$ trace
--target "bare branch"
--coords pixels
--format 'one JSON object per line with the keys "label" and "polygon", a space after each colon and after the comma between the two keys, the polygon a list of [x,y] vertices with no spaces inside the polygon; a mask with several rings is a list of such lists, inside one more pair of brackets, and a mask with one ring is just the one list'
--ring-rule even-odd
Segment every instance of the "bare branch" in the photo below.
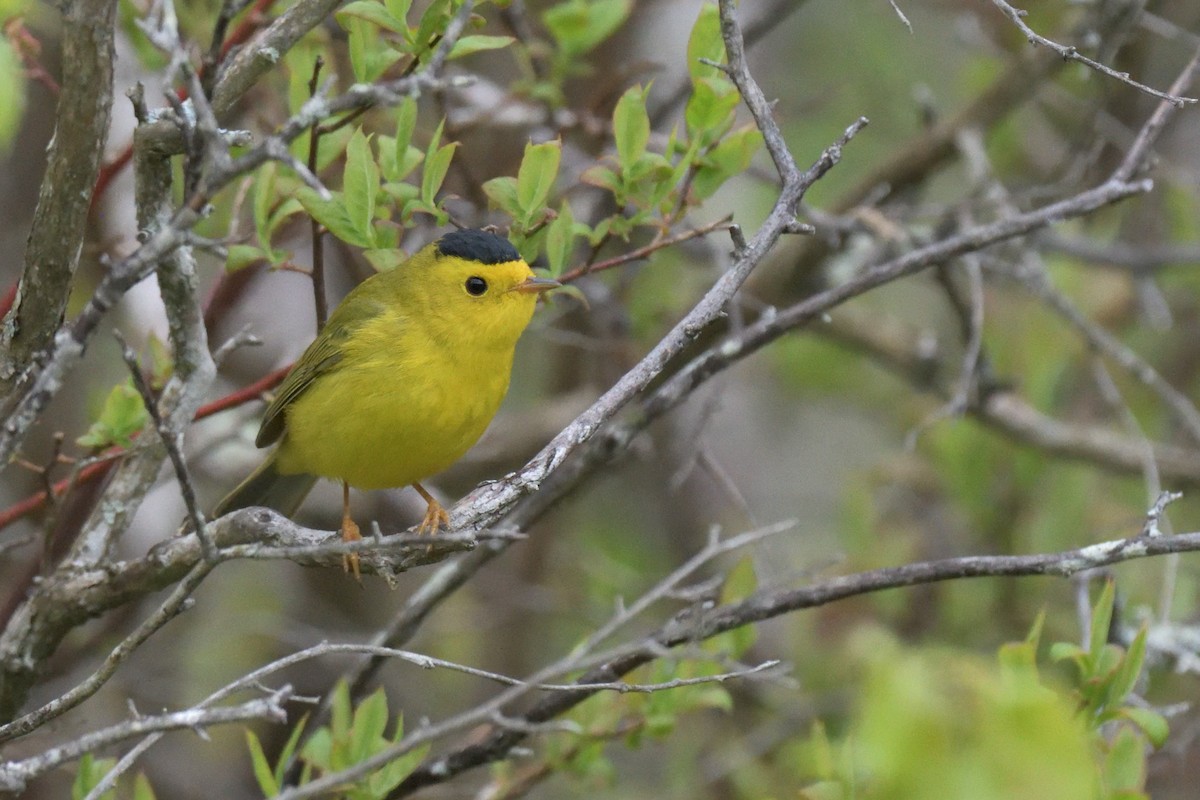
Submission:
{"label": "bare branch", "polygon": [[1165,93],[1135,81],[1126,73],[1117,71],[1078,52],[1077,48],[1059,44],[1034,32],[1024,21],[1027,12],[1016,8],[1003,0],[992,0],[993,4],[1018,27],[1030,43],[1044,46],[1059,54],[1065,60],[1079,62],[1094,70],[1135,88],[1145,93],[1169,102],[1179,109],[1187,104],[1197,103],[1197,99],[1175,95],[1182,89],[1172,87],[1171,93]]}
{"label": "bare branch", "polygon": [[[665,649],[702,640],[750,624],[800,610],[818,607],[844,599],[883,590],[966,578],[1045,575],[1067,577],[1080,572],[1135,559],[1200,550],[1200,532],[1171,537],[1136,536],[1056,553],[1027,556],[973,556],[915,563],[834,578],[800,588],[760,593],[742,601],[704,611],[685,621],[674,621],[579,677],[578,684],[606,684],[659,657]],[[406,797],[424,787],[446,781],[468,770],[503,758],[528,735],[508,725],[423,764],[388,796],[388,800]],[[573,693],[557,693],[539,701],[532,709],[513,719],[522,724],[536,726],[556,718],[593,694],[582,688]],[[281,795],[289,800],[312,795],[300,791]],[[387,759],[379,759],[370,769],[377,769]],[[394,748],[401,749],[408,737]]]}
{"label": "bare branch", "polygon": [[[56,113],[55,132],[49,148],[48,162],[26,247],[24,269],[16,302],[0,333],[0,396],[6,409],[15,389],[22,389],[34,359],[50,345],[64,315],[86,228],[86,222],[111,114],[114,52],[113,39],[117,4],[109,0],[78,0],[60,5],[63,12],[62,60],[65,65]],[[7,464],[10,453],[0,463]]]}
{"label": "bare branch", "polygon": [[184,729],[199,730],[216,725],[261,720],[283,723],[288,719],[283,706],[293,693],[291,687],[284,687],[269,697],[250,701],[236,706],[208,709],[195,708],[173,713],[137,718],[94,732],[30,758],[15,762],[0,762],[0,791],[22,791],[28,781],[65,763],[120,741],[150,733]]}

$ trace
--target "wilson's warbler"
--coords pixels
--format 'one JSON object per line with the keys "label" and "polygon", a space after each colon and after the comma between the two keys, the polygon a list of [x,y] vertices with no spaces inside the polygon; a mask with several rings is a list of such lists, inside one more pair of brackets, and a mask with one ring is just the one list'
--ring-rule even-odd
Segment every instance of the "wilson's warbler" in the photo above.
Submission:
{"label": "wilson's warbler", "polygon": [[[531,319],[538,294],[559,285],[556,281],[536,277],[512,244],[500,236],[480,230],[458,230],[428,245],[395,269],[372,276],[348,294],[284,380],[266,411],[256,439],[257,447],[279,444],[265,462],[216,507],[217,515],[248,506],[267,506],[291,516],[320,476],[343,482],[342,536],[350,541],[361,537],[349,513],[349,488],[378,489],[412,485],[428,503],[419,531],[432,533],[449,522],[446,511],[418,482],[450,466],[476,442],[495,415],[508,388],[515,345]],[[357,558],[347,558],[346,565],[357,573]]]}

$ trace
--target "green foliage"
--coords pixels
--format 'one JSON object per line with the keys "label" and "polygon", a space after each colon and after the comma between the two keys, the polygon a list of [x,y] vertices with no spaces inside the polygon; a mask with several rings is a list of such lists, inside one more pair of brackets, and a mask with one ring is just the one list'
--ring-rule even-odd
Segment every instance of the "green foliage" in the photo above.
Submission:
{"label": "green foliage", "polygon": [[762,135],[751,125],[734,130],[740,97],[734,84],[717,70],[698,61],[701,57],[720,63],[724,55],[715,5],[704,5],[689,39],[689,65],[692,87],[685,109],[683,138],[673,131],[662,154],[650,149],[650,120],[647,108],[649,87],[633,86],[624,93],[615,106],[612,119],[616,158],[612,165],[597,165],[585,171],[581,180],[611,192],[617,205],[627,209],[625,214],[612,217],[596,226],[595,235],[612,234],[626,239],[635,227],[648,225],[665,228],[681,218],[688,209],[709,198],[731,178],[745,171],[762,144]]}
{"label": "green foliage", "polygon": [[[391,738],[385,735],[389,717],[386,695],[382,687],[362,701],[356,708],[352,706],[347,685],[342,681],[334,689],[330,723],[313,731],[299,752],[299,757],[304,764],[300,781],[301,785],[322,774],[344,770],[362,762],[400,741],[404,734],[402,717],[397,717]],[[338,795],[348,800],[381,800],[419,765],[428,751],[428,745],[410,751],[380,768]],[[281,790],[284,774],[299,742],[305,723],[303,719],[291,733],[274,766],[269,761],[257,737],[247,730],[247,744],[256,781],[266,797],[276,796]]]}
{"label": "green foliage", "polygon": [[[81,757],[71,791],[72,800],[83,800],[100,782],[104,777],[116,764],[116,759],[98,759],[88,752]],[[134,778],[133,785],[132,800],[155,800],[155,794],[149,781],[144,774],[140,773]],[[100,794],[100,800],[117,800],[119,794],[113,789]],[[123,797],[131,797],[126,793]]]}
{"label": "green foliage", "polygon": [[[72,786],[72,800],[82,800],[100,781],[116,763],[116,759],[96,759],[92,754],[87,753],[80,759],[75,779]],[[116,793],[114,789],[101,795],[100,800],[116,800]]]}
{"label": "green foliage", "polygon": [[98,415],[85,434],[76,439],[76,443],[83,448],[101,449],[114,445],[125,447],[131,446],[133,438],[142,430],[149,418],[141,396],[134,387],[131,379],[113,387],[105,399]]}
{"label": "green foliage", "polygon": [[1044,621],[1040,614],[1025,640],[1001,646],[995,666],[961,653],[929,649],[904,649],[881,635],[872,637],[859,707],[844,738],[832,742],[821,725],[816,725],[804,746],[803,765],[810,782],[799,795],[810,800],[831,800],[854,797],[887,800],[956,797],[984,800],[1016,797],[1127,800],[1144,797],[1146,745],[1162,746],[1168,731],[1161,715],[1128,702],[1143,665],[1146,630],[1141,630],[1127,651],[1107,641],[1113,601],[1112,583],[1108,583],[1095,606],[1087,649],[1060,641],[1049,648],[1053,660],[1071,660],[1077,667],[1076,681],[1069,688],[1044,680],[1038,669],[1038,652]]}
{"label": "green foliage", "polygon": [[1087,648],[1068,642],[1060,642],[1053,645],[1050,652],[1052,660],[1072,662],[1077,672],[1076,690],[1083,716],[1096,730],[1109,722],[1127,722],[1132,724],[1156,747],[1161,747],[1169,733],[1166,720],[1160,715],[1148,709],[1128,705],[1128,701],[1141,674],[1145,656],[1147,629],[1142,626],[1127,649],[1109,642],[1116,585],[1110,580],[1105,582],[1104,588],[1093,610]]}
{"label": "green foliage", "polygon": [[632,0],[566,0],[544,11],[542,19],[555,44],[550,81],[535,89],[536,95],[560,104],[563,100],[561,87],[566,78],[589,73],[580,58],[590,52],[615,33],[629,16],[633,6]]}
{"label": "green foliage", "polygon": [[[603,692],[593,696],[572,711],[567,719],[578,728],[578,732],[554,734],[546,737],[541,758],[551,772],[567,775],[584,786],[599,787],[611,784],[617,772],[606,751],[610,742],[621,740],[630,748],[640,748],[648,739],[661,740],[670,736],[685,717],[710,711],[729,712],[733,706],[732,698],[721,684],[712,681],[647,692],[616,693]],[[661,684],[716,675],[723,671],[718,664],[705,661],[681,661],[659,660],[631,673],[627,680],[631,683]],[[495,775],[502,781],[508,769],[500,766]]]}
{"label": "green foliage", "polygon": [[[739,560],[727,576],[721,591],[720,602],[724,606],[747,598],[753,594],[757,588],[757,579],[751,557],[747,556]],[[706,650],[735,659],[741,658],[757,640],[757,629],[751,624],[709,638],[703,645]]]}
{"label": "green foliage", "polygon": [[[556,140],[537,144],[527,143],[516,179],[505,175],[484,183],[483,188],[492,204],[513,217],[508,236],[526,260],[534,260],[549,232],[545,227],[546,221],[554,216],[552,211],[546,207],[546,201],[556,181],[561,157],[561,140]],[[574,226],[564,227],[560,225],[556,230],[558,257],[563,260],[570,249],[575,230]],[[568,207],[567,219],[571,220]]]}
{"label": "green foliage", "polygon": [[[415,25],[410,25],[408,19],[412,4],[410,0],[355,0],[340,9],[335,16],[348,34],[351,65],[356,80],[365,83],[375,81],[401,60],[411,63],[425,60],[440,39],[440,34],[461,3],[437,0],[428,5]],[[463,58],[481,52],[506,48],[515,41],[511,36],[466,34],[458,40],[449,54],[450,59]]]}
{"label": "green foliage", "polygon": [[0,155],[4,154],[16,135],[25,106],[26,86],[22,65],[14,48],[6,38],[0,37],[0,96],[6,97],[6,101],[0,104]]}

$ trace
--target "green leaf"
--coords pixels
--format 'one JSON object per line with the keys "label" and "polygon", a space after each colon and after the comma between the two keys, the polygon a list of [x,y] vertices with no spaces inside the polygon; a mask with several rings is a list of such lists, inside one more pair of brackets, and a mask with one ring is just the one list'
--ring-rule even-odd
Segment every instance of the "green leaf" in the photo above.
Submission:
{"label": "green leaf", "polygon": [[735,120],[734,110],[741,99],[734,86],[727,81],[721,81],[714,79],[702,78],[694,81],[692,93],[687,102],[685,113],[686,126],[689,137],[698,139],[705,145],[717,140],[725,133]]}
{"label": "green leaf", "polygon": [[127,447],[131,445],[133,436],[143,429],[149,417],[141,397],[130,381],[114,386],[106,398],[98,417],[85,434],[75,440],[79,446],[89,448],[103,448],[113,445]]}
{"label": "green leaf", "polygon": [[[340,21],[349,34],[349,47],[351,64],[356,83],[370,83],[376,81],[402,55],[390,47],[379,35],[379,29],[375,23],[356,16],[349,16]],[[381,9],[377,4],[371,4]]]}
{"label": "green leaf", "polygon": [[553,278],[561,275],[574,249],[575,238],[579,235],[579,227],[575,221],[569,203],[564,199],[559,208],[557,216],[548,227],[545,244],[545,249],[550,274]]}
{"label": "green leaf", "polygon": [[425,165],[422,176],[421,199],[429,206],[436,208],[436,196],[446,176],[458,143],[452,143],[439,147],[440,140],[444,125],[444,120],[438,126],[426,152]]}
{"label": "green leaf", "polygon": [[620,178],[610,169],[601,165],[594,165],[583,172],[580,177],[581,182],[609,190],[615,194],[621,190],[622,186]]}
{"label": "green leaf", "polygon": [[135,779],[133,800],[156,800],[156,796],[148,779],[144,773],[139,773]]}
{"label": "green leaf", "polygon": [[370,250],[364,250],[362,254],[377,272],[385,272],[395,269],[408,260],[410,256],[402,250],[396,249],[374,249]]}
{"label": "green leaf", "polygon": [[225,266],[226,271],[231,273],[260,262],[271,262],[270,254],[257,247],[250,245],[230,245],[227,249],[227,258]]}
{"label": "green leaf", "polygon": [[301,751],[301,758],[305,761],[318,769],[325,771],[332,769],[333,755],[333,737],[328,727],[321,727],[316,730],[305,743]]}
{"label": "green leaf", "polygon": [[1120,716],[1127,718],[1140,728],[1155,748],[1161,748],[1165,743],[1169,735],[1169,724],[1165,717],[1151,709],[1136,707],[1126,707],[1121,709]]}
{"label": "green leaf", "polygon": [[1093,608],[1089,639],[1089,651],[1094,663],[1098,663],[1108,640],[1112,617],[1115,594],[1115,581],[1109,579],[1104,581],[1104,587],[1099,598]]}
{"label": "green leaf", "polygon": [[[419,766],[425,759],[430,749],[430,745],[424,745],[406,753],[382,767],[370,776],[368,783],[369,788],[372,794],[377,797],[384,797]],[[402,737],[402,722],[395,739],[396,742]]]}
{"label": "green leaf", "polygon": [[[384,192],[395,201],[397,205],[401,206],[418,197],[419,189],[414,185],[407,183],[387,183],[382,186]],[[401,222],[407,222],[407,219],[402,217]]]}
{"label": "green leaf", "polygon": [[1027,637],[1019,643],[1007,643],[1001,646],[998,657],[1006,676],[1011,677],[1024,677],[1036,680],[1038,675],[1037,664],[1037,652],[1045,619],[1045,613],[1044,608],[1038,615]]}
{"label": "green leaf", "polygon": [[719,63],[725,63],[725,49],[720,30],[719,10],[714,3],[704,3],[690,34],[687,50],[687,69],[694,80],[721,74],[716,68],[700,63],[699,59],[703,58]]}
{"label": "green leaf", "polygon": [[632,0],[568,0],[552,7],[543,14],[543,21],[561,51],[568,57],[575,57],[587,53],[613,34],[624,22],[632,9]]}
{"label": "green leaf", "polygon": [[375,0],[357,0],[343,7],[334,14],[342,26],[348,30],[349,18],[364,20],[386,30],[398,33],[407,33],[407,25],[402,16],[398,18],[392,14],[390,10]]}
{"label": "green leaf", "polygon": [[321,172],[334,162],[342,157],[354,132],[354,128],[350,126],[345,126],[333,132],[323,135],[320,139],[318,146],[317,173]]}
{"label": "green leaf", "polygon": [[0,97],[6,98],[0,105],[0,154],[6,153],[18,130],[23,115],[26,97],[24,71],[17,55],[6,37],[0,36]]}
{"label": "green leaf", "polygon": [[277,197],[275,186],[275,180],[278,169],[278,162],[270,162],[262,167],[255,176],[252,202],[254,222],[259,244],[264,250],[271,247],[272,232],[270,227],[271,209]]}
{"label": "green leaf", "polygon": [[270,766],[259,739],[253,731],[248,729],[245,731],[247,746],[250,752],[254,776],[260,788],[265,796],[270,797],[280,793],[280,784]]}
{"label": "green leaf", "polygon": [[510,176],[502,176],[486,181],[481,187],[495,208],[499,208],[515,218],[520,217],[521,205],[518,195],[517,179]]}
{"label": "green leaf", "polygon": [[1110,703],[1114,705],[1121,703],[1134,689],[1140,675],[1146,652],[1147,627],[1144,623],[1139,630],[1129,648],[1125,653],[1117,670],[1113,677],[1109,692]]}
{"label": "green leaf", "polygon": [[411,141],[416,122],[418,109],[414,98],[406,97],[397,108],[395,138],[380,136],[378,140],[380,153],[380,166],[387,181],[401,181],[409,175],[424,158],[423,152],[411,145]]}
{"label": "green leaf", "polygon": [[343,194],[347,215],[356,232],[365,240],[369,242],[373,241],[373,229],[376,197],[379,190],[379,171],[374,161],[371,145],[367,136],[357,127],[347,147],[347,158],[343,174]]}
{"label": "green leaf", "polygon": [[747,128],[730,134],[718,143],[703,159],[704,166],[698,169],[692,183],[693,190],[699,199],[707,199],[731,177],[743,173],[748,167],[754,155],[763,144],[762,134],[757,129]]}
{"label": "green leaf", "polygon": [[471,35],[461,37],[455,44],[448,56],[448,61],[464,57],[480,52],[501,49],[507,47],[516,41],[515,37],[494,35]]}
{"label": "green leaf", "polygon": [[430,48],[433,44],[434,37],[440,35],[448,23],[450,14],[449,0],[434,0],[426,9],[419,22],[416,31],[411,40],[415,53],[419,54]]}
{"label": "green leaf", "polygon": [[334,739],[344,739],[349,733],[352,718],[351,705],[348,686],[344,680],[339,682],[334,690],[331,706],[330,729]]}
{"label": "green leaf", "polygon": [[[269,235],[273,241],[275,232],[289,218],[304,211],[303,207],[294,196],[289,196],[275,208],[268,222]],[[267,250],[271,255],[270,260],[275,263],[281,259],[281,251],[276,251],[273,247]]]}
{"label": "green leaf", "polygon": [[287,768],[299,743],[309,717],[305,715],[294,727],[287,741],[280,752],[273,776],[277,785],[282,786]]}
{"label": "green leaf", "polygon": [[[88,753],[81,757],[72,787],[72,800],[82,800],[100,781],[104,776],[116,763],[115,759],[96,759],[92,754]],[[116,790],[111,790],[101,795],[101,800],[116,800]]]}
{"label": "green leaf", "polygon": [[1073,660],[1077,661],[1087,655],[1083,648],[1071,642],[1057,642],[1052,644],[1049,649],[1049,656],[1052,662],[1058,662],[1066,660]]}
{"label": "green leaf", "polygon": [[627,90],[617,102],[613,115],[613,133],[618,155],[618,160],[623,172],[627,173],[641,159],[649,139],[650,125],[645,106],[646,98],[646,88],[641,86],[634,86]]}
{"label": "green leaf", "polygon": [[406,20],[411,6],[412,0],[384,0],[384,4],[391,16],[396,19],[401,20]]}
{"label": "green leaf", "polygon": [[361,234],[348,215],[346,205],[343,201],[341,193],[334,192],[330,200],[323,199],[314,191],[306,187],[297,191],[297,197],[307,212],[336,237],[350,244],[360,247],[370,247],[372,242]]}
{"label": "green leaf", "polygon": [[354,712],[349,757],[352,763],[359,763],[372,755],[386,744],[383,735],[388,719],[388,709],[386,695],[381,687],[360,703]]}
{"label": "green leaf", "polygon": [[516,191],[518,205],[522,212],[521,221],[528,228],[536,215],[540,214],[557,177],[561,155],[561,140],[556,140],[537,144],[527,143],[518,173]]}
{"label": "green leaf", "polygon": [[174,370],[174,363],[172,353],[165,343],[155,333],[150,332],[147,339],[147,348],[150,360],[149,380],[151,387],[157,391],[162,389]]}
{"label": "green leaf", "polygon": [[1142,789],[1145,781],[1145,759],[1142,740],[1127,728],[1122,728],[1116,734],[1110,745],[1104,764],[1104,775],[1106,787],[1110,792],[1127,791],[1136,791]]}

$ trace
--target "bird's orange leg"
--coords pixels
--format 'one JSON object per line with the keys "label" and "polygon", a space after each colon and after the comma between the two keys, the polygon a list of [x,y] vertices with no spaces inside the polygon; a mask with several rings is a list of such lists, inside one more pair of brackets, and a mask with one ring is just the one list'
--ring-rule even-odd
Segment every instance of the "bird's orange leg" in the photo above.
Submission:
{"label": "bird's orange leg", "polygon": [[[345,542],[362,540],[360,529],[350,516],[349,495],[349,485],[343,480],[343,516],[340,531]],[[346,553],[343,557],[344,570],[353,573],[355,579],[361,582],[359,563],[359,557],[357,553]]]}
{"label": "bird's orange leg", "polygon": [[449,527],[449,517],[443,506],[426,490],[418,483],[413,483],[412,487],[418,492],[427,503],[427,511],[416,531],[420,534],[436,534],[439,529]]}

